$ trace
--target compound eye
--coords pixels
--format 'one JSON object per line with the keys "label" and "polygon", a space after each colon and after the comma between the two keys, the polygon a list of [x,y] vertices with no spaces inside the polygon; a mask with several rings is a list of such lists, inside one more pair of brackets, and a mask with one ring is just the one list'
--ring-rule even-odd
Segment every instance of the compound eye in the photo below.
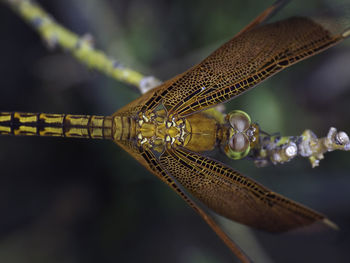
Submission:
{"label": "compound eye", "polygon": [[251,123],[251,121],[249,117],[245,112],[239,111],[233,111],[232,113],[231,111],[229,118],[229,122],[232,128],[239,132],[242,132],[246,130],[250,127]]}
{"label": "compound eye", "polygon": [[231,137],[229,141],[229,147],[230,147],[232,151],[239,153],[245,152],[250,147],[250,143],[249,140],[246,135],[242,134],[243,133],[238,133]]}

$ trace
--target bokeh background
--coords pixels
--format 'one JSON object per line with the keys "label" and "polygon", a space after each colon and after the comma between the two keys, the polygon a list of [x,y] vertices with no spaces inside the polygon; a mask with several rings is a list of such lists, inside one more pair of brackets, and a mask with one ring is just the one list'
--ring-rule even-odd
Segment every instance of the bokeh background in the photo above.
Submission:
{"label": "bokeh background", "polygon": [[[149,262],[190,263],[195,262],[216,263],[236,261],[234,257],[208,226],[173,192],[113,143],[106,141],[93,141],[73,139],[0,137],[0,262]],[[63,25],[80,34],[91,33],[95,38],[96,47],[102,49],[125,65],[164,80],[182,72],[205,57],[237,32],[273,1],[241,0],[194,1],[128,0],[86,0],[52,1],[38,1]],[[137,90],[88,69],[60,50],[49,51],[38,35],[5,5],[0,4],[0,110],[9,111],[109,115],[138,96]],[[307,229],[288,234],[274,235],[258,231],[221,219],[222,224],[242,248],[257,262],[348,262],[350,243],[350,171],[349,152],[334,152],[326,155],[319,168],[312,169],[307,160],[299,159],[284,165],[258,169],[249,161],[230,161],[220,154],[218,158],[276,191],[326,214],[340,227],[339,231],[328,230],[318,231]],[[268,133],[279,132],[284,135],[300,135],[305,128],[311,128],[318,136],[325,136],[331,126],[350,132],[350,40],[324,53],[287,69],[253,90],[227,104],[227,110],[238,108],[247,111]],[[337,4],[341,5],[347,1],[301,1],[295,0],[273,19],[311,12]]]}

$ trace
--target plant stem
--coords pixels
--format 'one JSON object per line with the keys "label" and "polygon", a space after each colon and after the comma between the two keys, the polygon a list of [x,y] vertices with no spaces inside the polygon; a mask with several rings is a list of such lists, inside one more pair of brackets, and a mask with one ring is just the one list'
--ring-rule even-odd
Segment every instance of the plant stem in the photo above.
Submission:
{"label": "plant stem", "polygon": [[153,77],[147,77],[138,72],[123,66],[116,60],[110,58],[103,52],[94,48],[92,38],[89,34],[81,37],[55,22],[51,15],[46,12],[42,7],[33,1],[27,0],[0,0],[10,6],[17,14],[34,28],[39,34],[43,40],[47,43],[48,47],[52,49],[58,46],[69,52],[82,63],[91,68],[99,71],[119,81],[136,86],[140,89],[141,93],[145,93],[144,89],[150,89],[160,84],[160,81]]}

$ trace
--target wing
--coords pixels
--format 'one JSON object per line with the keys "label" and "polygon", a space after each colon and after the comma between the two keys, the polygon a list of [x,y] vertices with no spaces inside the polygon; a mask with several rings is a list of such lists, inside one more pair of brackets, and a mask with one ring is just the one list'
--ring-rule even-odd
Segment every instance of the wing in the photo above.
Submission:
{"label": "wing", "polygon": [[345,30],[343,26],[335,20],[312,19],[304,17],[295,17],[269,24],[256,26],[247,29],[212,53],[208,58],[184,73],[175,77],[149,93],[141,102],[138,106],[138,110],[154,110],[161,102],[171,114],[176,114],[180,117],[211,107],[219,103],[225,102],[237,96],[276,73],[295,63],[318,53],[334,45],[349,35],[349,29]]}
{"label": "wing", "polygon": [[246,177],[229,167],[217,161],[182,148],[168,149],[158,158],[153,154],[151,150],[146,150],[140,147],[136,147],[132,142],[124,141],[118,141],[118,144],[145,167],[173,189],[192,207],[200,214],[204,213],[195,202],[186,193],[187,191],[212,210],[217,213],[230,219],[259,229],[271,232],[281,232],[308,225],[316,222],[321,221],[332,226],[332,223],[323,215],[274,192],[251,179]]}
{"label": "wing", "polygon": [[160,163],[185,189],[208,207],[215,212],[232,220],[263,230],[271,232],[281,232],[308,225],[320,221],[332,226],[332,223],[322,215],[308,208],[272,191],[265,187],[233,170],[233,169],[214,160],[189,151],[182,148],[166,150],[160,158]]}
{"label": "wing", "polygon": [[155,108],[160,104],[159,100],[154,101],[154,98],[158,97],[159,94],[165,89],[170,86],[175,82],[182,77],[182,76],[185,73],[178,75],[169,80],[165,82],[159,86],[151,90],[150,90],[143,95],[141,96],[137,99],[131,102],[117,111],[115,114],[121,116],[133,116],[137,114],[142,110],[146,110],[145,106],[149,101],[153,101],[152,107]]}
{"label": "wing", "polygon": [[286,5],[287,5],[290,0],[277,0],[276,2],[269,7],[264,10],[263,12],[247,25],[238,33],[234,36],[236,37],[241,34],[250,30],[260,25],[266,21],[281,9]]}
{"label": "wing", "polygon": [[[132,116],[136,114],[142,110],[148,108],[155,108],[159,105],[161,96],[158,96],[166,89],[171,86],[185,75],[188,72],[184,72],[186,73],[180,74],[165,82],[161,85],[149,91],[139,98],[133,101],[124,107],[120,109],[116,112],[117,115],[128,116]],[[241,34],[250,30],[256,27],[264,22],[272,16],[279,10],[284,6],[291,0],[277,0],[275,3],[266,9],[258,16],[240,31],[236,36],[236,37]],[[146,103],[149,106],[145,107]]]}
{"label": "wing", "polygon": [[160,179],[165,183],[181,197],[191,207],[199,214],[214,231],[230,249],[240,260],[242,262],[251,262],[248,257],[244,253],[227,235],[219,226],[212,217],[208,214],[184,191],[182,186],[177,182],[173,178],[167,171],[151,151],[136,146],[132,142],[128,141],[119,141],[116,143],[120,146],[138,161],[146,168]]}

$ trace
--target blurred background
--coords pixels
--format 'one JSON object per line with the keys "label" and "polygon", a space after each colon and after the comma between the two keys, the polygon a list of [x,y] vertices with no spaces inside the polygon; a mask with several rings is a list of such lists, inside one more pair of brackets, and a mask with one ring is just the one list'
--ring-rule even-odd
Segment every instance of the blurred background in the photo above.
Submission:
{"label": "blurred background", "polygon": [[[189,262],[219,263],[237,260],[202,219],[167,187],[112,142],[76,139],[0,137],[0,262],[32,262]],[[61,24],[81,35],[90,32],[95,38],[96,46],[129,67],[164,80],[184,71],[204,58],[247,24],[274,1],[242,0],[193,1],[127,0],[86,0],[52,1],[39,1]],[[137,90],[84,67],[62,50],[49,51],[37,34],[6,6],[0,4],[0,111],[12,111],[109,115],[139,96]],[[319,168],[312,169],[307,160],[298,159],[278,167],[256,168],[250,161],[229,161],[221,154],[217,158],[276,191],[325,214],[340,227],[339,231],[328,230],[318,231],[307,229],[288,234],[276,235],[256,231],[224,219],[220,221],[233,238],[255,262],[348,262],[350,243],[350,171],[349,152],[333,152],[326,155]],[[269,133],[279,132],[283,135],[299,135],[308,127],[319,136],[325,136],[331,126],[350,133],[350,40],[334,48],[288,69],[226,105],[228,110],[243,109]],[[307,14],[336,5],[342,6],[345,1],[301,1],[295,0],[272,20],[294,15]]]}

